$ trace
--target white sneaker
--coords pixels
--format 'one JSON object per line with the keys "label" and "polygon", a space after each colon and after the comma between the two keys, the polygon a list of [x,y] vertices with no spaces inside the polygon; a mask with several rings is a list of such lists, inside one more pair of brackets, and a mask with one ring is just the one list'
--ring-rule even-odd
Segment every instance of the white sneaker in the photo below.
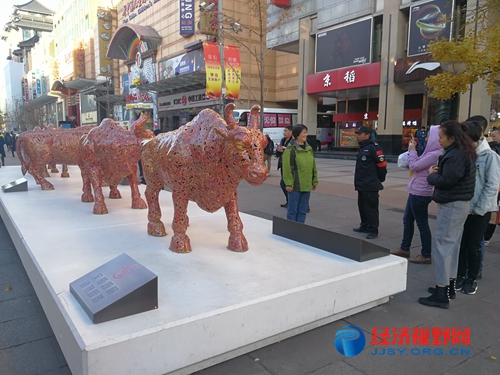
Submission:
{"label": "white sneaker", "polygon": [[485,240],[484,243],[485,246],[489,245],[490,241]]}

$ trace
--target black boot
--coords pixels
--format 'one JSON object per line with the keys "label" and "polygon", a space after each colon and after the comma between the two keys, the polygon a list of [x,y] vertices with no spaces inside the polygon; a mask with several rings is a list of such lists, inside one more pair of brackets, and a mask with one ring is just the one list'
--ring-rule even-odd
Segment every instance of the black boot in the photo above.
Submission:
{"label": "black boot", "polygon": [[[450,279],[450,283],[447,287],[447,290],[449,299],[456,299],[456,289],[455,287],[456,283],[456,279]],[[428,290],[429,293],[433,294],[436,292],[436,288],[434,287],[429,287]]]}
{"label": "black boot", "polygon": [[419,298],[418,301],[421,304],[428,306],[439,307],[448,309],[449,307],[448,286],[436,286],[435,291],[432,295],[426,298]]}

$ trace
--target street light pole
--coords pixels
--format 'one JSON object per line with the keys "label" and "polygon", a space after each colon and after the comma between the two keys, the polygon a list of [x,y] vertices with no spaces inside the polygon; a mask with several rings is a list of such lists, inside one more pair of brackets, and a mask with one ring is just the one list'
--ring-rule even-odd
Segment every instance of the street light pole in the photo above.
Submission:
{"label": "street light pole", "polygon": [[224,116],[225,94],[225,68],[223,38],[223,0],[217,0],[218,10],[218,38],[220,58],[221,74],[222,72],[221,81],[221,89],[220,106],[220,110],[219,112],[222,117]]}

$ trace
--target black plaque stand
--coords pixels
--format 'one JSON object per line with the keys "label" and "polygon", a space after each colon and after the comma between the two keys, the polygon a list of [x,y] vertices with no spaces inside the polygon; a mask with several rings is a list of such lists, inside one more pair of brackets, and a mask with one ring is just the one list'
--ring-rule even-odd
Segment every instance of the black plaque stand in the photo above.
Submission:
{"label": "black plaque stand", "polygon": [[314,227],[304,224],[273,216],[273,234],[289,239],[356,261],[361,262],[385,256],[390,255],[390,250],[373,243],[345,235]]}
{"label": "black plaque stand", "polygon": [[28,191],[28,183],[26,179],[25,178],[21,178],[6,184],[2,186],[2,190],[4,193],[13,192]]}
{"label": "black plaque stand", "polygon": [[93,323],[99,323],[151,310],[158,308],[158,276],[127,255],[122,254],[71,283],[70,288],[71,292],[89,316]]}

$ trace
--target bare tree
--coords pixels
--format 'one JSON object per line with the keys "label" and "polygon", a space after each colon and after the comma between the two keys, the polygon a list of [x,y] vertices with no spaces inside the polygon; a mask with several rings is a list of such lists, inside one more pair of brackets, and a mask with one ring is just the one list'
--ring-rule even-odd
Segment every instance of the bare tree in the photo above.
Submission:
{"label": "bare tree", "polygon": [[13,123],[17,124],[19,132],[30,130],[37,126],[42,127],[47,125],[48,118],[46,110],[43,106],[38,106],[28,103],[20,106],[16,105],[10,105],[7,111],[8,116]]}
{"label": "bare tree", "polygon": [[[246,24],[228,15],[217,10],[217,7],[213,7],[211,13],[212,19],[206,23],[209,29],[201,32],[212,35],[218,35],[220,44],[227,39],[242,49],[247,51],[256,63],[258,72],[259,84],[258,94],[256,95],[250,86],[251,80],[247,83],[242,80],[241,73],[229,64],[229,68],[233,71],[254,101],[258,103],[263,110],[266,99],[265,80],[271,77],[265,73],[265,60],[271,50],[267,48],[266,43],[268,34],[278,29],[296,12],[301,10],[301,6],[297,6],[291,10],[283,9],[274,21],[270,22],[267,17],[268,9],[271,5],[268,0],[246,0],[247,14],[250,21]],[[260,116],[260,129],[263,130],[264,124],[264,116]],[[248,35],[247,39],[237,36],[240,32]],[[209,0],[210,4],[218,5],[218,0]]]}

